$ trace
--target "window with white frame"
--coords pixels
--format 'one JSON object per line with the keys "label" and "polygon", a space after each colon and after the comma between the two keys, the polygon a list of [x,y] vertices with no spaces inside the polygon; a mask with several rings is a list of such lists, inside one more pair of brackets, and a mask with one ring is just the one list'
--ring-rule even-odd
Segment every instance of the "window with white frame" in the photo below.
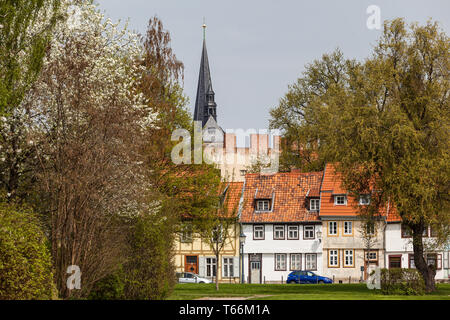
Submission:
{"label": "window with white frame", "polygon": [[337,205],[346,205],[347,203],[347,197],[344,195],[338,195],[334,196],[334,204]]}
{"label": "window with white frame", "polygon": [[375,233],[375,223],[373,222],[367,222],[366,225],[366,234],[369,235],[374,235]]}
{"label": "window with white frame", "polygon": [[207,277],[211,277],[216,276],[216,258],[212,257],[208,258],[206,258],[206,275]]}
{"label": "window with white frame", "polygon": [[344,221],[344,235],[352,235],[353,233],[353,226],[352,221]]}
{"label": "window with white frame", "polygon": [[433,265],[437,268],[438,268],[437,263],[437,254],[431,253],[433,254],[426,254],[426,260],[428,267],[429,265]]}
{"label": "window with white frame", "polygon": [[376,251],[372,251],[370,252],[366,252],[366,260],[371,261],[376,261],[378,260],[377,256],[377,252]]}
{"label": "window with white frame", "polygon": [[306,270],[317,270],[317,254],[305,254],[305,258]]}
{"label": "window with white frame", "polygon": [[320,207],[320,199],[310,199],[310,211],[318,211]]}
{"label": "window with white frame", "polygon": [[371,198],[370,195],[360,195],[359,202],[360,205],[369,205],[370,203]]}
{"label": "window with white frame", "polygon": [[428,265],[434,265],[438,271],[439,270],[442,269],[442,254],[431,253],[427,253],[425,259]]}
{"label": "window with white frame", "polygon": [[224,277],[234,277],[234,267],[233,263],[234,259],[231,257],[224,257],[223,260],[223,265]]}
{"label": "window with white frame", "polygon": [[430,237],[437,237],[438,235],[438,228],[437,230],[436,226],[432,227],[434,226],[430,226]]}
{"label": "window with white frame", "polygon": [[275,270],[278,271],[285,271],[286,269],[286,254],[275,254]]}
{"label": "window with white frame", "polygon": [[354,251],[352,250],[344,250],[344,266],[348,267],[352,267],[354,264]]}
{"label": "window with white frame", "polygon": [[338,232],[337,225],[337,221],[329,221],[328,224],[328,235],[335,235],[339,234],[336,232]]}
{"label": "window with white frame", "polygon": [[313,239],[315,238],[315,234],[314,229],[315,229],[314,225],[305,225],[304,228],[304,239]]}
{"label": "window with white frame", "polygon": [[263,240],[265,238],[264,235],[264,225],[254,225],[253,228],[253,236],[254,240]]}
{"label": "window with white frame", "polygon": [[258,200],[256,203],[256,211],[269,211],[270,207],[270,200]]}
{"label": "window with white frame", "polygon": [[183,243],[188,243],[192,242],[192,227],[191,225],[188,225],[184,226],[181,233],[180,234],[180,241]]}
{"label": "window with white frame", "polygon": [[294,239],[294,240],[299,238],[298,232],[299,232],[298,228],[300,227],[296,226],[288,226],[288,239]]}
{"label": "window with white frame", "polygon": [[301,270],[301,254],[291,254],[290,257],[290,270]]}
{"label": "window with white frame", "polygon": [[403,224],[401,226],[401,237],[404,238],[408,238],[412,236],[412,232],[410,228],[407,226]]}
{"label": "window with white frame", "polygon": [[414,260],[414,256],[413,254],[409,254],[409,268],[413,269],[416,268],[415,265]]}
{"label": "window with white frame", "polygon": [[335,250],[333,249],[328,251],[328,263],[330,267],[338,267],[339,265],[339,259],[338,250]]}
{"label": "window with white frame", "polygon": [[222,238],[224,237],[223,226],[221,225],[217,226],[212,230],[212,238],[214,241],[214,242],[218,243],[222,242]]}
{"label": "window with white frame", "polygon": [[285,226],[283,225],[279,226],[275,225],[274,228],[274,239],[279,240],[285,239]]}

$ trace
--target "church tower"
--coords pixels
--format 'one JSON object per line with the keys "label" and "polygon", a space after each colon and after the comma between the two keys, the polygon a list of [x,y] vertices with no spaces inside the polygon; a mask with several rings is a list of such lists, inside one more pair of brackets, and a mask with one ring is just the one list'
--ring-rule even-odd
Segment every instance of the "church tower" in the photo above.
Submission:
{"label": "church tower", "polygon": [[217,123],[217,113],[216,111],[217,105],[215,102],[215,95],[212,86],[209,64],[206,46],[205,34],[207,25],[203,24],[203,46],[200,67],[196,99],[194,113],[194,121],[201,121],[202,125],[202,128],[204,128],[210,118],[212,118],[210,122]]}

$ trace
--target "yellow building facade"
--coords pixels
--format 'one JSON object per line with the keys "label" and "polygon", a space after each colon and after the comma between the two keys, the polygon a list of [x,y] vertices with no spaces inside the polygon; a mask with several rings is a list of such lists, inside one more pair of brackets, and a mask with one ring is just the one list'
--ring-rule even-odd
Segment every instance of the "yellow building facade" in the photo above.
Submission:
{"label": "yellow building facade", "polygon": [[175,263],[177,272],[191,272],[197,274],[201,277],[207,278],[214,281],[217,276],[220,283],[239,283],[240,264],[239,245],[239,238],[240,230],[238,224],[234,224],[228,231],[228,236],[224,246],[220,253],[218,261],[216,261],[215,253],[207,242],[203,240],[197,235],[193,234],[192,236],[186,235],[179,235],[174,245],[175,251]]}

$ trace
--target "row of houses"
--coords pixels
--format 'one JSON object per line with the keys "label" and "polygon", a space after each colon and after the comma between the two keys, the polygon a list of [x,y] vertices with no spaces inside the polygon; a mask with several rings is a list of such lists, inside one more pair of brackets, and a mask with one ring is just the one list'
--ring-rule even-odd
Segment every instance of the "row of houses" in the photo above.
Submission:
{"label": "row of houses", "polygon": [[[242,282],[259,283],[284,281],[292,270],[307,270],[332,278],[337,282],[358,281],[365,279],[374,267],[393,268],[414,268],[414,260],[410,234],[406,228],[402,228],[400,219],[388,205],[381,213],[380,219],[370,226],[365,226],[360,217],[358,207],[369,204],[370,195],[364,195],[359,199],[353,199],[342,187],[339,179],[331,165],[327,165],[323,172],[302,173],[296,172],[269,174],[247,174],[245,169],[262,155],[268,158],[277,157],[281,143],[279,135],[270,140],[268,134],[249,134],[249,145],[238,146],[236,133],[224,131],[217,122],[217,106],[212,85],[208,55],[204,35],[196,99],[194,109],[194,119],[203,129],[203,145],[208,151],[206,157],[220,169],[222,179],[228,182],[226,196],[231,207],[239,207],[236,213],[238,222],[230,228],[225,245],[218,260],[207,243],[189,232],[189,228],[179,236],[174,246],[177,272],[193,272],[208,278],[218,277],[221,282]],[[427,253],[427,262],[437,266],[436,279],[449,279],[449,248],[441,248]],[[433,240],[433,231],[430,227],[424,235],[427,242]]]}
{"label": "row of houses", "polygon": [[[369,226],[360,216],[358,207],[370,204],[370,195],[363,195],[358,199],[353,198],[347,191],[341,188],[341,182],[332,165],[327,165],[324,171],[307,173],[293,172],[270,174],[246,174],[243,182],[232,182],[228,184],[229,201],[239,207],[237,213],[238,223],[232,226],[226,243],[218,261],[207,244],[195,235],[181,234],[175,245],[177,271],[193,272],[208,278],[218,277],[220,282],[278,283],[286,280],[289,273],[294,270],[312,271],[318,274],[332,278],[336,282],[357,282],[367,279],[369,273],[376,267],[387,268],[414,268],[414,262],[411,236],[409,230],[402,226],[400,218],[388,205],[383,209],[378,220]],[[437,270],[436,280],[450,280],[449,259],[449,247],[435,248],[426,253],[427,263],[435,265]],[[432,243],[435,234],[430,226],[424,234],[424,241]]]}

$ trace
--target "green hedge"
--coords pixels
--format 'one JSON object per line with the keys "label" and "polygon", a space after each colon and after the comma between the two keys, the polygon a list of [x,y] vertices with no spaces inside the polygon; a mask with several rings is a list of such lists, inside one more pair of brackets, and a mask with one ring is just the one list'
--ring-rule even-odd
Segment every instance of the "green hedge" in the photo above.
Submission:
{"label": "green hedge", "polygon": [[57,296],[53,280],[51,256],[46,241],[46,239],[39,225],[39,221],[34,212],[27,208],[6,203],[0,199],[0,300],[39,299],[51,299]]}
{"label": "green hedge", "polygon": [[423,279],[420,273],[415,269],[404,269],[397,268],[393,269],[381,269],[381,292],[386,295],[423,295],[425,292],[425,284]]}

